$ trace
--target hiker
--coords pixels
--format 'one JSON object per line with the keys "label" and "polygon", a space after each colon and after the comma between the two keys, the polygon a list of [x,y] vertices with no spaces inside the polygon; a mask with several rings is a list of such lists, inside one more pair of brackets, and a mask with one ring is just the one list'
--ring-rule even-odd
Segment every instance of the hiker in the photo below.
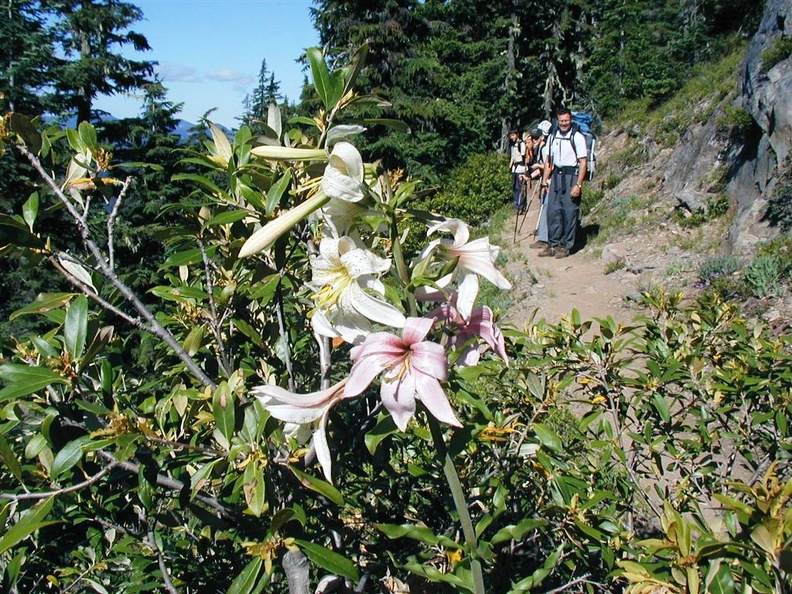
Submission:
{"label": "hiker", "polygon": [[[549,120],[544,120],[531,132],[534,139],[534,146],[535,160],[533,164],[529,166],[530,172],[531,179],[539,179],[543,176],[544,165],[547,159],[547,141],[552,125]],[[536,249],[543,249],[549,246],[548,239],[546,197],[547,193],[546,188],[540,189],[539,200],[540,207],[539,214],[534,232],[535,241],[529,245],[529,248]]]}
{"label": "hiker", "polygon": [[508,134],[510,146],[510,155],[509,168],[512,174],[513,204],[518,213],[524,211],[526,205],[524,193],[522,191],[522,183],[521,176],[525,171],[525,160],[526,144],[521,138],[518,130],[513,129]]}
{"label": "hiker", "polygon": [[562,107],[557,110],[557,129],[551,132],[548,142],[548,153],[542,180],[542,188],[547,190],[546,204],[548,231],[548,246],[539,253],[539,257],[550,257],[563,258],[568,256],[574,245],[579,218],[582,184],[586,178],[587,164],[587,148],[584,136],[572,126],[572,115],[569,109]]}

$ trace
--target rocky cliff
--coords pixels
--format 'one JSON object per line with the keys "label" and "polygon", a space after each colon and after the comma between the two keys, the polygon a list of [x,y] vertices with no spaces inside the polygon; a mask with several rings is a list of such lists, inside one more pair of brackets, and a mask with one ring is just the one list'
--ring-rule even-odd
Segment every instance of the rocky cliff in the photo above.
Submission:
{"label": "rocky cliff", "polygon": [[[792,149],[792,57],[786,52],[786,57],[778,60],[778,48],[792,37],[792,0],[768,0],[758,32],[754,35],[742,66],[739,96],[735,103],[750,114],[755,124],[755,130],[747,134],[743,142],[730,147],[727,156],[731,171],[727,192],[737,209],[735,222],[731,232],[731,247],[737,252],[748,252],[754,244],[775,234],[777,230],[769,226],[765,218],[767,203],[779,178],[790,166],[789,154]],[[766,63],[774,52],[776,56],[775,63]]]}

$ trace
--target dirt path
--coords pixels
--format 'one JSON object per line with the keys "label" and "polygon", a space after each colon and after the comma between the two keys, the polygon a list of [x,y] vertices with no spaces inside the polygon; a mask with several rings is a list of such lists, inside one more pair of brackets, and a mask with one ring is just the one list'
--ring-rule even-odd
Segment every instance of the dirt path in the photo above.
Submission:
{"label": "dirt path", "polygon": [[[631,266],[606,274],[606,264],[601,257],[602,247],[585,246],[567,258],[539,257],[540,250],[528,248],[534,240],[533,234],[538,214],[538,204],[534,200],[524,221],[519,217],[515,239],[515,214],[508,218],[500,246],[508,257],[507,272],[514,281],[511,296],[513,303],[504,316],[504,320],[520,328],[531,319],[543,319],[554,324],[574,309],[580,312],[582,319],[610,316],[620,322],[629,322],[641,311],[635,301],[642,283],[652,282],[642,270]],[[628,264],[630,260],[627,247],[620,244],[617,250],[622,250]]]}

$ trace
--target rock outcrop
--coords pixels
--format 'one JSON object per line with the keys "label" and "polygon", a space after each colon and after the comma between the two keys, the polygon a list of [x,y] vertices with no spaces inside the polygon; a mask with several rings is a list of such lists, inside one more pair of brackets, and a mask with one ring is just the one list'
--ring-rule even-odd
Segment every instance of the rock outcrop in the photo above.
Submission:
{"label": "rock outcrop", "polygon": [[754,35],[742,66],[740,94],[736,102],[751,115],[757,128],[747,135],[743,143],[731,147],[728,158],[732,166],[727,191],[737,208],[736,217],[730,239],[731,248],[738,253],[749,252],[754,244],[775,234],[776,230],[770,227],[764,219],[768,199],[780,174],[788,165],[787,158],[792,150],[792,59],[789,55],[774,64],[764,64],[769,52],[783,41],[792,38],[792,0],[768,0],[758,32]]}

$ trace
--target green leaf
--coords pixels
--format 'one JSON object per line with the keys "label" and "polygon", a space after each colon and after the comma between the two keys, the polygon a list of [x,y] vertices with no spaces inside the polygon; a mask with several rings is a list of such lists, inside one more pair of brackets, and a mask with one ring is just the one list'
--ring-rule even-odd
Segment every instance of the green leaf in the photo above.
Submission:
{"label": "green leaf", "polygon": [[248,210],[241,209],[237,210],[223,212],[213,217],[207,222],[204,224],[204,228],[220,225],[230,224],[236,222],[245,218],[251,214]]}
{"label": "green leaf", "polygon": [[360,580],[358,571],[354,564],[343,556],[320,545],[307,541],[296,539],[295,542],[311,562],[334,575],[347,578],[356,583]]}
{"label": "green leaf", "polygon": [[652,397],[653,406],[664,423],[669,423],[671,418],[670,410],[668,404],[661,394],[655,392]]}
{"label": "green leaf", "polygon": [[250,510],[255,517],[260,517],[267,507],[266,494],[266,484],[264,478],[263,470],[259,464],[255,463],[249,463],[245,469],[243,477],[244,482],[243,489],[245,500]]}
{"label": "green leaf", "polygon": [[32,234],[29,228],[12,217],[4,214],[0,214],[0,246],[9,245],[26,248],[39,249],[43,249],[45,245],[44,241],[40,238]]}
{"label": "green leaf", "polygon": [[22,481],[22,468],[14,452],[2,434],[0,434],[0,457],[16,479],[21,483]]}
{"label": "green leaf", "polygon": [[326,109],[330,109],[331,82],[329,73],[322,51],[318,48],[309,48],[306,53],[312,73],[313,83],[319,97],[322,101]]}
{"label": "green leaf", "polygon": [[85,367],[91,363],[96,356],[103,352],[107,345],[111,343],[114,335],[114,326],[104,326],[98,330],[94,336],[83,357],[78,371],[82,371]]}
{"label": "green leaf", "polygon": [[50,473],[52,480],[57,480],[59,476],[79,463],[83,455],[83,445],[91,439],[86,436],[69,442],[57,453],[51,467]]}
{"label": "green leaf", "polygon": [[563,445],[559,436],[551,429],[545,425],[540,423],[534,423],[531,427],[542,445],[557,453],[562,451]]}
{"label": "green leaf", "polygon": [[711,568],[719,568],[713,576],[708,576],[705,581],[706,591],[710,594],[731,594],[738,591],[735,582],[727,565],[713,564]]}
{"label": "green leaf", "polygon": [[183,342],[183,347],[189,356],[194,356],[201,348],[205,330],[203,325],[198,325],[193,328]]}
{"label": "green leaf", "polygon": [[83,352],[86,340],[88,320],[88,298],[84,295],[79,295],[73,299],[67,308],[66,317],[64,328],[64,340],[66,349],[71,355],[74,360],[79,359]]}
{"label": "green leaf", "polygon": [[[201,250],[197,248],[172,254],[168,257],[162,265],[162,267],[175,267],[195,264],[203,262],[203,254]],[[208,257],[213,256],[219,246],[210,246],[205,250]]]}
{"label": "green leaf", "polygon": [[286,170],[284,174],[272,185],[267,193],[266,202],[266,213],[271,214],[279,205],[284,192],[289,188],[292,179],[290,170]]}
{"label": "green leaf", "polygon": [[224,167],[233,158],[233,150],[227,136],[221,129],[211,122],[206,121],[212,135],[213,141],[218,155],[224,162]]}
{"label": "green leaf", "polygon": [[375,453],[378,446],[385,438],[398,432],[398,429],[390,414],[381,414],[377,424],[370,430],[366,434],[364,438],[365,445],[371,455]]}
{"label": "green leaf", "polygon": [[432,546],[441,545],[448,548],[457,549],[462,548],[460,544],[449,538],[441,535],[436,535],[430,528],[408,524],[401,525],[389,524],[375,524],[375,527],[386,535],[389,539],[409,538]]}
{"label": "green leaf", "polygon": [[235,427],[235,408],[234,395],[227,383],[222,383],[215,391],[213,397],[213,413],[217,427],[220,432],[229,442],[233,436]]}
{"label": "green leaf", "polygon": [[76,296],[76,293],[43,293],[38,295],[34,302],[14,312],[9,316],[9,320],[13,320],[22,315],[43,313],[63,306]]}
{"label": "green leaf", "polygon": [[96,131],[93,125],[86,121],[84,121],[79,123],[78,130],[79,136],[84,146],[90,149],[92,152],[99,148]]}
{"label": "green leaf", "polygon": [[541,527],[545,526],[549,523],[545,520],[529,518],[524,520],[517,524],[504,527],[497,532],[491,539],[491,544],[497,544],[511,540],[521,541],[526,533]]}
{"label": "green leaf", "polygon": [[211,192],[216,197],[226,200],[231,201],[231,199],[226,192],[222,190],[212,181],[206,177],[194,174],[175,174],[172,178],[173,181],[189,181],[198,184]]}
{"label": "green leaf", "polygon": [[369,126],[380,125],[388,128],[396,132],[403,133],[409,133],[410,129],[407,124],[399,120],[384,118],[368,118],[357,121],[362,125]]}
{"label": "green leaf", "polygon": [[30,366],[19,364],[5,364],[0,367],[0,377],[8,383],[0,392],[0,402],[14,399],[34,393],[47,386],[54,384],[68,385],[68,381],[48,368]]}
{"label": "green leaf", "polygon": [[263,561],[260,557],[252,560],[232,582],[226,594],[256,594],[262,591],[268,581],[266,573],[262,576],[261,582],[259,577],[263,566]]}
{"label": "green leaf", "polygon": [[290,469],[302,484],[305,487],[325,497],[337,505],[342,505],[344,501],[342,494],[331,484],[326,481],[303,472],[291,465]]}
{"label": "green leaf", "polygon": [[40,133],[35,127],[30,119],[20,113],[12,112],[9,118],[9,123],[11,128],[19,137],[22,141],[30,150],[34,154],[38,154],[42,147],[42,138]]}
{"label": "green leaf", "polygon": [[33,192],[24,204],[22,208],[23,212],[23,217],[28,226],[29,229],[32,233],[34,224],[38,214],[39,208],[39,196],[37,192]]}
{"label": "green leaf", "polygon": [[59,522],[53,521],[43,521],[51,511],[54,501],[54,497],[49,497],[29,510],[25,512],[17,523],[7,531],[0,539],[0,555],[1,555],[32,534],[41,528]]}

